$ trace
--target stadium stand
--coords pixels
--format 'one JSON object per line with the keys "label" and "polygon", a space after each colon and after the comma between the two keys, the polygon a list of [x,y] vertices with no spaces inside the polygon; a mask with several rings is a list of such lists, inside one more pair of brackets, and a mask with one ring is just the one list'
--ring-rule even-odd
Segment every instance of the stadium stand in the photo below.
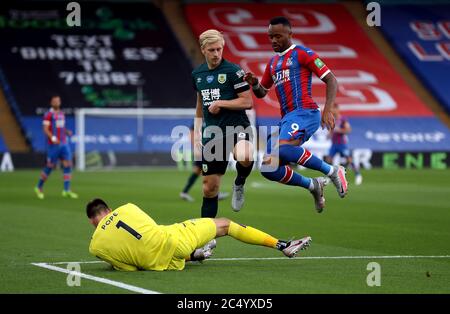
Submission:
{"label": "stadium stand", "polygon": [[[433,95],[415,74],[400,55],[396,51],[393,46],[383,34],[378,27],[371,27],[367,25],[366,15],[367,13],[366,8],[359,3],[353,2],[344,2],[346,7],[370,39],[374,42],[378,49],[382,52],[384,57],[388,60],[390,64],[402,77],[421,100],[425,104],[432,110],[436,117],[448,127],[450,128],[450,115],[444,110],[442,106]],[[423,1],[415,1],[424,4]],[[393,2],[397,3],[398,1]]]}
{"label": "stadium stand", "polygon": [[[124,108],[137,106],[139,90],[141,90],[140,106],[144,108],[166,107],[175,108],[191,107],[195,102],[195,95],[190,83],[191,64],[168,24],[161,10],[149,2],[83,2],[83,22],[81,27],[67,27],[65,23],[67,12],[65,3],[60,3],[55,10],[55,3],[30,1],[2,4],[0,11],[3,23],[0,32],[2,43],[0,50],[0,64],[7,87],[4,83],[2,87],[8,94],[8,102],[24,126],[29,137],[34,151],[43,151],[45,143],[42,133],[42,115],[47,110],[50,94],[56,93],[61,95],[63,109],[66,114],[66,122],[69,128],[74,128],[73,112],[79,107],[94,108]],[[100,138],[108,137],[111,131],[111,126],[117,127],[117,123],[103,123],[104,130],[98,130]],[[99,146],[99,150],[116,149],[105,144]],[[9,15],[12,10],[23,13],[15,16]],[[125,144],[123,151],[129,151]]]}
{"label": "stadium stand", "polygon": [[5,144],[2,136],[0,134],[0,152],[7,152],[8,150],[8,149]]}
{"label": "stadium stand", "polygon": [[8,93],[8,90],[3,83],[2,85],[1,74],[1,69],[0,72],[0,136],[4,135],[3,136],[6,141],[4,145],[9,147],[8,151],[15,152],[28,152],[30,149],[23,132],[24,130],[18,122],[22,122],[22,127],[24,122],[17,116],[18,112],[13,110],[14,109],[10,107],[3,91],[5,90],[6,94]]}
{"label": "stadium stand", "polygon": [[153,0],[154,4],[158,6],[161,9],[165,16],[167,21],[171,27],[178,40],[183,47],[186,54],[188,55],[193,67],[203,62],[204,58],[198,46],[197,40],[191,31],[189,26],[185,18],[183,9],[183,5],[181,1]]}
{"label": "stadium stand", "polygon": [[448,87],[448,80],[443,79],[450,70],[450,48],[449,44],[450,34],[450,4],[445,5],[430,5],[424,6],[388,5],[383,7],[383,11],[381,29],[397,51],[421,80],[439,101],[445,110],[450,114],[450,90]]}

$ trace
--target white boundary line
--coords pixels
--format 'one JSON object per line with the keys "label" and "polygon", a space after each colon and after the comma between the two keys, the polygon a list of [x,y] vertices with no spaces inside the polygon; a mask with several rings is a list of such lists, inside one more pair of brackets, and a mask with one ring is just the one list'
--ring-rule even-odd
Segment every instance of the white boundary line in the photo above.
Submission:
{"label": "white boundary line", "polygon": [[[299,257],[291,258],[290,260],[295,259],[298,260],[328,260],[349,259],[421,259],[426,258],[433,259],[450,259],[450,255],[428,256],[402,256],[397,256],[315,256]],[[242,258],[216,258],[208,259],[208,261],[213,260],[211,261],[232,260],[289,260],[288,258],[284,257],[273,257],[259,258],[246,257]]]}
{"label": "white boundary line", "polygon": [[[121,282],[111,280],[86,274],[80,272],[72,271],[59,267],[51,265],[47,263],[31,263],[33,265],[55,271],[78,276],[82,278],[102,283],[106,284],[127,290],[143,294],[160,294],[159,292],[145,289],[136,286],[125,284]],[[102,262],[100,261],[94,261],[97,262]],[[87,263],[85,262],[79,262],[82,263]]]}
{"label": "white boundary line", "polygon": [[[328,260],[351,259],[450,259],[450,255],[431,255],[427,256],[421,255],[394,255],[380,256],[374,255],[376,256],[316,256],[296,257],[291,259],[284,257],[252,257],[230,258],[211,258],[207,261],[225,261],[229,260],[233,261],[260,260]],[[41,264],[50,265],[60,265],[72,263],[87,264],[106,263],[97,259],[96,261],[57,262],[37,263],[33,263],[33,265]]]}
{"label": "white boundary line", "polygon": [[[432,255],[428,256],[416,255],[389,255],[385,256],[313,256],[289,258],[283,257],[253,257],[231,258],[213,258],[207,260],[209,261],[239,261],[262,260],[333,260],[356,259],[450,259],[450,255]],[[160,294],[160,292],[150,290],[100,277],[98,277],[74,271],[70,271],[64,268],[58,267],[53,265],[60,265],[72,263],[85,264],[89,264],[106,263],[102,261],[99,260],[95,261],[62,262],[35,263],[31,263],[32,265],[50,270],[73,275],[77,275],[83,278],[117,287],[123,289],[143,294]]]}

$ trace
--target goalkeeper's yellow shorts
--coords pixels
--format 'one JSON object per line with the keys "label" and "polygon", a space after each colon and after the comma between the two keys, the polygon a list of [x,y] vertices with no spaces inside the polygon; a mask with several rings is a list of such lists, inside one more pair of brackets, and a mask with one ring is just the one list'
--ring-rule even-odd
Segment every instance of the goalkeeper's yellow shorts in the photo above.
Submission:
{"label": "goalkeeper's yellow shorts", "polygon": [[167,227],[169,232],[175,237],[178,238],[178,244],[171,262],[169,264],[168,269],[172,269],[180,270],[184,269],[185,263],[185,259],[189,257],[194,250],[203,246],[216,237],[216,224],[212,218],[201,218],[188,220],[181,223],[174,224]]}

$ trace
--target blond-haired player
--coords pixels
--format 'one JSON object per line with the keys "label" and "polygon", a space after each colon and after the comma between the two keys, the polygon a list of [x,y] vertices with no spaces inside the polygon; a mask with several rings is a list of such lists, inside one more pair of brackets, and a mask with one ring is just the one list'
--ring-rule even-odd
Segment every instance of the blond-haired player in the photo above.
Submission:
{"label": "blond-haired player", "polygon": [[226,172],[230,153],[232,153],[236,161],[237,176],[233,184],[232,209],[239,212],[244,202],[244,184],[253,167],[253,145],[250,140],[252,135],[250,123],[245,111],[252,108],[253,102],[248,83],[243,80],[245,72],[237,65],[225,60],[222,56],[225,43],[223,36],[219,31],[211,29],[202,33],[199,37],[199,44],[206,61],[196,68],[192,73],[193,84],[197,94],[194,148],[197,152],[196,160],[202,160],[203,188],[203,200],[201,212],[202,217],[216,217],[218,209],[218,195],[221,178]]}

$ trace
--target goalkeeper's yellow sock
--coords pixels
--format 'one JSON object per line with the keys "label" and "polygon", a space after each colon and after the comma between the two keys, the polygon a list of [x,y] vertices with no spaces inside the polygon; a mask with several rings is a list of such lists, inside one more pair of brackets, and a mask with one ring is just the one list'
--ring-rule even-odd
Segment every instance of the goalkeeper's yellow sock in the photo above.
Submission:
{"label": "goalkeeper's yellow sock", "polygon": [[228,231],[228,235],[238,240],[249,244],[265,246],[273,248],[278,248],[277,243],[278,245],[279,240],[266,233],[252,227],[238,224],[230,220],[230,225]]}

